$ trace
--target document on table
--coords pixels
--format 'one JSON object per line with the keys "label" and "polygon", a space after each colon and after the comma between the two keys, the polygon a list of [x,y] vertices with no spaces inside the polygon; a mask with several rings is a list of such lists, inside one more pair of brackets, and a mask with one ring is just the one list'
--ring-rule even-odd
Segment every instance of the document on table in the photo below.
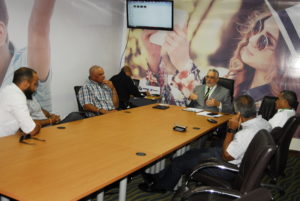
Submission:
{"label": "document on table", "polygon": [[187,107],[189,108],[184,108],[183,111],[194,112],[199,113],[197,112],[202,112],[203,110],[204,109],[194,108]]}
{"label": "document on table", "polygon": [[213,112],[205,111],[201,111],[203,112],[199,112],[196,114],[200,116],[215,117],[220,117],[223,115],[221,114],[212,114],[214,115],[210,114]]}

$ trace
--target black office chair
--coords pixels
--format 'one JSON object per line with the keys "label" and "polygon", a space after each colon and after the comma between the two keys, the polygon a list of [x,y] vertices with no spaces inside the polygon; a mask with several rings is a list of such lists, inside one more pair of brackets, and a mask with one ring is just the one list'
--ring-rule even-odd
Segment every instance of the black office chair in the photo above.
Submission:
{"label": "black office chair", "polygon": [[[223,195],[223,197],[218,197],[217,201],[255,201],[272,201],[273,199],[271,192],[264,188],[258,188],[254,190],[249,192],[249,193],[243,195],[239,198],[235,199],[234,197],[230,197],[230,196]],[[196,197],[194,198],[189,198],[188,201],[201,201]],[[208,201],[213,201],[216,199],[212,198],[209,198]]]}
{"label": "black office chair", "polygon": [[218,85],[222,86],[228,89],[229,89],[231,97],[232,102],[233,101],[234,87],[234,80],[220,77],[218,83]]}
{"label": "black office chair", "polygon": [[263,99],[263,100],[259,109],[259,110],[258,114],[263,116],[261,117],[265,119],[268,120],[272,117],[273,117],[276,112],[276,102],[277,98],[273,96],[265,96]]}
{"label": "black office chair", "polygon": [[234,200],[235,201],[255,201],[253,200],[258,201],[269,201],[273,200],[271,192],[264,188],[259,188],[257,189],[256,189],[250,192],[245,195],[242,195],[242,197]]}
{"label": "black office chair", "polygon": [[[206,162],[200,164],[193,169],[188,177],[187,181],[183,187],[175,194],[172,201],[180,201],[184,200],[188,201],[195,200],[217,200],[220,198],[230,200],[238,198],[259,187],[264,172],[271,158],[275,152],[276,148],[273,138],[266,130],[260,130],[253,138],[246,151],[239,167],[223,161],[212,159]],[[236,176],[233,181],[229,182],[216,177],[210,176],[200,171],[207,167],[220,169],[223,171],[229,171],[236,172]],[[208,185],[210,186],[190,187],[191,181],[199,182],[203,185]]]}
{"label": "black office chair", "polygon": [[138,89],[140,81],[141,80],[136,79],[132,79],[134,84]]}
{"label": "black office chair", "polygon": [[293,106],[293,108],[296,112],[298,107],[299,102],[295,102],[297,103]]}
{"label": "black office chair", "polygon": [[274,156],[268,166],[266,171],[267,173],[271,178],[271,183],[273,184],[262,184],[262,186],[271,188],[275,188],[282,196],[284,192],[283,188],[276,186],[276,184],[279,178],[285,176],[284,172],[286,167],[288,156],[289,147],[292,139],[300,123],[300,116],[298,115],[299,116],[294,116],[289,119],[282,128],[277,127],[272,130],[271,135],[272,135],[274,140],[277,147],[277,149],[274,155]]}
{"label": "black office chair", "polygon": [[78,107],[78,111],[81,112],[85,113],[84,112],[84,110],[79,101],[78,94],[78,93],[82,86],[74,86],[74,89],[76,97]]}

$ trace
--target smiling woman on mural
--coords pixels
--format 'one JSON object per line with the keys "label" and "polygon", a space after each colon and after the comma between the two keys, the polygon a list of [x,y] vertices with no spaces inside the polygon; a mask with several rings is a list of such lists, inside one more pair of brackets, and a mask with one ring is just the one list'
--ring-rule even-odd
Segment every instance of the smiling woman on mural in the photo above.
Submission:
{"label": "smiling woman on mural", "polygon": [[280,84],[282,68],[285,67],[281,60],[286,59],[287,52],[289,51],[274,19],[270,14],[265,12],[261,13],[255,12],[251,17],[252,21],[250,21],[249,26],[246,27],[241,31],[242,35],[242,39],[239,43],[235,52],[231,60],[228,74],[225,76],[228,78],[235,79],[235,96],[246,93],[252,96],[256,101],[260,100],[267,95],[277,95],[281,89]]}

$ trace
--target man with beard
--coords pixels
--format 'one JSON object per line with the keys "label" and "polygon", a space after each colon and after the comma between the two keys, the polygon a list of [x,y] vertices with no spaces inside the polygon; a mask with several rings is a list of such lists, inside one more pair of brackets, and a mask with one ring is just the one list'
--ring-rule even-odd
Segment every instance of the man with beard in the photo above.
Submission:
{"label": "man with beard", "polygon": [[195,107],[215,112],[232,113],[233,109],[232,102],[229,90],[219,85],[218,84],[219,77],[219,73],[218,71],[214,69],[210,69],[207,73],[205,80],[206,81],[205,85],[200,85],[196,87],[195,87],[194,91],[189,98],[197,103]]}
{"label": "man with beard", "polygon": [[37,90],[38,84],[38,75],[33,69],[22,67],[14,72],[13,83],[2,88],[1,87],[0,94],[0,137],[12,135],[16,133],[20,128],[23,133],[27,134],[34,135],[38,134],[41,128],[40,124],[34,122],[30,115],[27,105],[26,100],[26,95],[32,94],[33,92]]}

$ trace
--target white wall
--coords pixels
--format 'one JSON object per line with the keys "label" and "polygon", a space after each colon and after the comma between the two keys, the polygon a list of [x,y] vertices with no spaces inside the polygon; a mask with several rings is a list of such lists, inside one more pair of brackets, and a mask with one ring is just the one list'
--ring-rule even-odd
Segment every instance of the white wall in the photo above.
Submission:
{"label": "white wall", "polygon": [[[88,71],[89,67],[95,64],[101,65],[105,70],[107,79],[119,71],[120,67],[121,42],[122,36],[124,10],[124,2],[117,0],[98,0],[96,4],[89,4],[84,1],[75,0],[71,4],[73,9],[69,9],[70,1],[58,1],[55,9],[58,15],[54,15],[53,22],[53,30],[59,30],[59,34],[52,33],[51,41],[53,41],[52,55],[54,59],[52,64],[53,68],[52,90],[53,104],[53,111],[64,114],[77,110],[77,105],[73,88],[76,85],[82,85],[88,76]],[[98,8],[105,8],[104,11]]]}
{"label": "white wall", "polygon": [[[88,76],[88,70],[90,66],[95,64],[100,65],[105,69],[107,79],[120,70],[120,57],[122,50],[122,43],[124,12],[125,0],[57,0],[51,22],[51,31],[50,35],[51,49],[51,58],[52,80],[51,84],[52,94],[53,111],[64,116],[70,112],[77,110],[77,105],[73,88],[76,85],[82,85]],[[27,26],[33,2],[33,0],[6,0],[10,17],[9,26],[9,32],[10,40],[13,41],[17,48],[27,46]]]}

